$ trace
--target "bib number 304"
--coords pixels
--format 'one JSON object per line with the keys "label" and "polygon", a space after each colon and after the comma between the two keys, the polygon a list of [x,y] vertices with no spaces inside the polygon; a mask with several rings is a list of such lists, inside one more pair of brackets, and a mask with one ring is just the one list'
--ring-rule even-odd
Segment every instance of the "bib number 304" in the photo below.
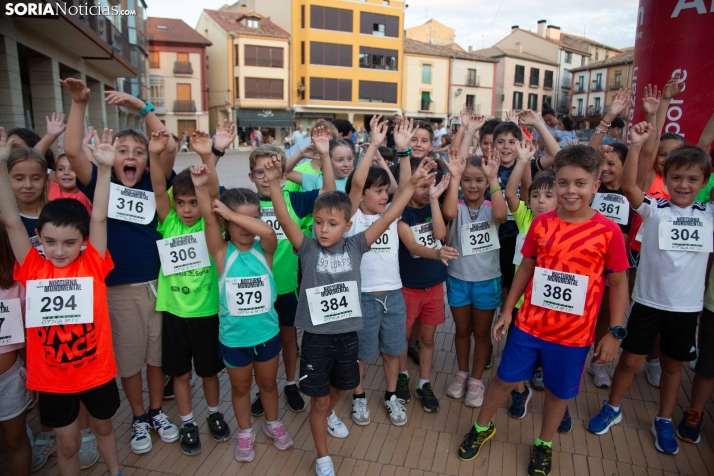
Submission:
{"label": "bib number 304", "polygon": [[589,277],[580,275],[556,271],[544,268],[536,267],[534,271],[531,302],[537,306],[583,316]]}
{"label": "bib number 304", "polygon": [[712,224],[712,219],[708,217],[687,217],[663,216],[660,221],[659,230],[659,247],[661,250],[678,251],[689,251],[710,253],[713,249]]}
{"label": "bib number 304", "polygon": [[51,279],[43,280],[28,280],[26,291],[26,328],[59,325],[93,323],[93,278],[89,277],[82,278]]}

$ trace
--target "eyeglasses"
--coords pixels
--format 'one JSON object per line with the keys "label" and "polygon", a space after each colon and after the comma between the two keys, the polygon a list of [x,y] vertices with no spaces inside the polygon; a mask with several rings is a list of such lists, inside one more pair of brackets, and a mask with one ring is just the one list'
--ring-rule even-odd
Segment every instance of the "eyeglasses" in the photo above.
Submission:
{"label": "eyeglasses", "polygon": [[265,177],[265,170],[261,169],[256,169],[251,172],[254,178],[259,179],[261,179]]}

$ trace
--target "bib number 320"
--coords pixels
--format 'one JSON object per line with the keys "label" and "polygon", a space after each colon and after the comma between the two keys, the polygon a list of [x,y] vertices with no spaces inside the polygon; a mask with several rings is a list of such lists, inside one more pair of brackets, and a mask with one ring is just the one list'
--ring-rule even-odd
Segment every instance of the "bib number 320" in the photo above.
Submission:
{"label": "bib number 320", "polygon": [[462,225],[461,236],[461,243],[463,256],[467,256],[494,250],[500,249],[500,244],[496,227],[494,221],[483,221],[479,222],[469,223]]}
{"label": "bib number 320", "polygon": [[93,323],[93,278],[89,277],[82,278],[51,279],[43,280],[28,280],[26,291],[26,328],[58,325]]}

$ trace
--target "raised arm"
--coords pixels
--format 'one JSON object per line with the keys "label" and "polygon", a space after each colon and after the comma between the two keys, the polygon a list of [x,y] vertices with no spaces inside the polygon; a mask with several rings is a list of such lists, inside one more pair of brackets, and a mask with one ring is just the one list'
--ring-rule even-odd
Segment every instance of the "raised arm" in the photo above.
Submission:
{"label": "raised arm", "polygon": [[444,265],[448,266],[448,261],[458,259],[458,252],[456,249],[446,246],[441,247],[439,250],[420,245],[415,239],[410,227],[404,221],[399,220],[397,229],[399,237],[411,254],[424,258],[438,260],[442,261]]}
{"label": "raised arm", "polygon": [[[397,152],[408,150],[412,139],[416,133],[417,128],[414,127],[413,119],[407,119],[406,114],[402,121],[394,129],[393,135]],[[400,182],[398,186],[398,191],[404,188],[408,182],[408,179],[411,175],[411,164],[410,157],[398,157],[400,164]]]}
{"label": "raised arm", "polygon": [[[465,158],[470,156],[470,147],[476,132],[480,130],[485,123],[485,117],[481,115],[474,115],[469,121],[466,129],[463,135],[463,140],[458,146],[458,151],[460,156]],[[453,147],[457,147],[455,143]]]}
{"label": "raised arm", "polygon": [[630,89],[624,89],[620,88],[614,97],[607,114],[602,119],[601,123],[604,127],[600,128],[600,133],[595,133],[591,138],[588,145],[598,151],[598,149],[607,132],[606,125],[611,123],[625,111],[630,99]]}
{"label": "raised arm", "polygon": [[539,116],[533,110],[527,110],[519,113],[519,118],[520,124],[534,127],[538,132],[545,145],[546,154],[540,161],[542,168],[549,168],[553,163],[555,155],[559,152],[561,148],[558,142],[552,134],[547,128]]}
{"label": "raised arm", "polygon": [[703,131],[700,137],[697,147],[706,153],[710,155],[712,144],[714,141],[714,114],[712,114]]}
{"label": "raised arm", "polygon": [[335,177],[329,153],[329,139],[327,135],[327,131],[320,125],[315,132],[312,139],[316,150],[319,154],[322,166],[323,178],[323,184],[319,192],[321,194],[327,191],[335,191],[336,189]]}
{"label": "raised arm", "polygon": [[450,180],[450,175],[443,175],[441,181],[437,184],[431,184],[429,192],[430,206],[431,210],[434,238],[438,240],[442,240],[446,238],[447,228],[444,220],[439,201],[439,197],[445,192],[448,187]]}
{"label": "raised arm", "polygon": [[[212,151],[212,144],[210,136],[206,133],[201,131],[194,131],[190,138],[190,143],[193,150],[200,155],[202,161],[207,167],[209,171],[209,175],[207,187],[212,200],[219,198],[220,190],[220,185],[216,169],[216,165],[218,158]],[[224,146],[227,139],[220,145]]]}
{"label": "raised arm", "polygon": [[91,181],[92,175],[92,163],[83,151],[82,142],[84,131],[84,122],[85,112],[90,95],[90,91],[82,81],[72,78],[59,81],[62,86],[68,93],[72,100],[70,111],[65,132],[64,146],[65,152],[72,168],[78,179],[83,185],[87,185]]}
{"label": "raised arm", "polygon": [[450,174],[450,181],[443,202],[442,209],[442,213],[444,220],[451,221],[455,219],[457,215],[458,193],[461,177],[466,167],[466,158],[453,150],[452,149],[448,163],[445,164]]}
{"label": "raised arm", "polygon": [[231,222],[238,225],[249,232],[256,235],[260,238],[260,245],[263,250],[270,265],[272,267],[273,256],[277,246],[277,238],[272,226],[264,222],[260,219],[247,215],[234,212],[229,207],[219,200],[213,200],[212,208],[215,215],[220,215],[226,222]]}
{"label": "raised arm", "polygon": [[530,167],[530,157],[531,153],[529,148],[525,141],[516,142],[516,146],[518,155],[514,169],[511,174],[505,188],[505,199],[509,210],[513,213],[518,209],[521,200],[518,195],[518,192],[521,182],[526,170]]}
{"label": "raised arm", "polygon": [[212,202],[208,188],[209,174],[208,167],[204,164],[191,167],[191,176],[195,189],[200,212],[205,221],[204,231],[208,249],[214,261],[217,271],[219,275],[223,273],[227,244],[223,236],[220,223],[217,216],[213,213],[212,206]]}
{"label": "raised arm", "polygon": [[291,172],[303,158],[307,158],[312,159],[317,158],[317,153],[315,149],[314,145],[311,141],[311,143],[287,159],[286,164],[286,173]]}
{"label": "raised arm", "polygon": [[281,161],[279,157],[272,156],[272,161],[265,164],[265,173],[270,185],[270,195],[276,217],[288,239],[295,250],[298,250],[301,246],[305,236],[300,228],[292,219],[288,210],[280,183],[285,177],[281,169]]}
{"label": "raised arm", "polygon": [[[659,143],[659,139],[658,134],[652,134],[644,144],[639,159],[636,183],[643,191],[646,191],[654,177],[655,172],[654,165],[656,160]],[[657,90],[657,86],[648,85],[644,89],[644,93],[642,102],[642,106],[645,113],[645,121],[650,124],[656,124],[659,107],[661,100],[662,92]]]}
{"label": "raised arm", "polygon": [[390,185],[387,191],[389,195],[393,195],[398,189],[398,183],[393,175],[391,170],[377,148],[377,150],[374,153],[373,160],[377,162],[377,166],[378,166],[386,171],[390,179]]}
{"label": "raised arm", "polygon": [[61,112],[53,112],[51,118],[47,116],[45,117],[46,121],[46,133],[34,147],[34,149],[44,156],[52,145],[66,129],[65,120],[65,114]]}
{"label": "raised arm", "polygon": [[101,256],[105,256],[107,245],[107,220],[110,190],[111,174],[115,158],[115,148],[117,143],[112,144],[112,137],[110,133],[103,134],[102,140],[100,143],[97,131],[93,131],[96,147],[89,145],[87,147],[92,155],[94,161],[98,167],[97,177],[90,223],[89,240],[92,245]]}
{"label": "raised arm", "polygon": [[650,134],[656,134],[656,132],[649,123],[641,122],[630,127],[630,135],[631,141],[623,169],[623,173],[621,185],[624,193],[632,208],[636,209],[640,207],[644,199],[645,195],[642,189],[637,185],[636,180],[639,157],[643,146]]}
{"label": "raised arm", "polygon": [[160,157],[165,149],[170,138],[168,132],[164,131],[152,132],[148,150],[150,162],[149,168],[153,191],[155,195],[156,207],[158,215],[159,221],[164,222],[166,218],[170,213],[172,208],[166,185],[166,179],[162,170]]}
{"label": "raised arm", "polygon": [[506,114],[506,118],[505,122],[512,122],[516,124],[517,126],[519,123],[519,113],[514,110],[509,110],[511,111],[506,111],[505,116]]}
{"label": "raised arm", "polygon": [[[231,121],[225,118],[223,122],[219,121],[217,124],[213,142],[213,147],[222,153],[228,148],[229,148],[236,138],[236,125]],[[210,159],[213,164],[214,170],[220,157],[217,156],[211,152]],[[201,156],[203,162],[208,165],[207,160],[208,158],[205,159]]]}
{"label": "raised arm", "polygon": [[370,144],[357,167],[353,172],[350,191],[349,195],[352,203],[352,215],[355,213],[359,206],[369,169],[371,165],[374,155],[378,150],[379,145],[386,137],[388,121],[381,121],[382,115],[372,117],[370,122],[371,134]]}
{"label": "raised arm", "polygon": [[[498,171],[500,163],[500,155],[494,148],[491,158],[482,162],[482,168],[488,180],[488,185],[490,189],[501,188],[498,179]],[[492,212],[492,218],[494,222],[499,223],[505,222],[507,218],[507,210],[505,200],[502,193],[499,191],[491,194]]]}
{"label": "raised arm", "polygon": [[0,126],[0,213],[2,220],[6,227],[12,249],[17,261],[22,265],[32,246],[29,239],[29,236],[22,222],[16,200],[10,184],[8,167],[7,166],[8,160],[14,144],[14,138],[8,140],[4,128]]}

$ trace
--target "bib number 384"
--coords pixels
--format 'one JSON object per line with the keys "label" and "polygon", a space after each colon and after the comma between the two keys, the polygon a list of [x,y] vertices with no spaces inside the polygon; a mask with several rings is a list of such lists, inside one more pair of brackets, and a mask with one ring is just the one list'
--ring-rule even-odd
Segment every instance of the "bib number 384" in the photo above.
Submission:
{"label": "bib number 384", "polygon": [[316,326],[327,323],[361,316],[360,302],[357,283],[356,281],[346,281],[307,289],[306,294],[312,323]]}
{"label": "bib number 384", "polygon": [[93,323],[93,278],[89,277],[81,278],[52,279],[40,280],[28,280],[26,290],[26,328],[59,325]]}
{"label": "bib number 384", "polygon": [[494,221],[482,221],[480,222],[469,223],[462,225],[461,242],[463,256],[467,256],[479,253],[500,249],[500,244],[496,227]]}
{"label": "bib number 384", "polygon": [[659,247],[661,250],[678,251],[689,251],[710,253],[713,249],[712,224],[712,219],[708,217],[691,217],[663,216],[660,221],[659,230]]}
{"label": "bib number 384", "polygon": [[589,277],[585,276],[536,267],[534,271],[531,302],[536,306],[583,316]]}
{"label": "bib number 384", "polygon": [[270,284],[269,275],[235,278],[227,278],[225,283],[228,309],[231,316],[241,317],[262,314],[270,311],[272,307],[273,303]]}
{"label": "bib number 384", "polygon": [[25,342],[24,329],[22,316],[21,303],[19,298],[7,299],[0,300],[0,346],[21,343]]}
{"label": "bib number 384", "polygon": [[162,267],[162,272],[167,276],[191,270],[204,268],[211,265],[209,257],[204,233],[199,232],[188,234],[157,241],[157,244]]}
{"label": "bib number 384", "polygon": [[111,184],[108,213],[108,217],[124,221],[145,225],[151,223],[155,214],[156,209],[155,194],[152,192],[124,187],[118,184]]}

